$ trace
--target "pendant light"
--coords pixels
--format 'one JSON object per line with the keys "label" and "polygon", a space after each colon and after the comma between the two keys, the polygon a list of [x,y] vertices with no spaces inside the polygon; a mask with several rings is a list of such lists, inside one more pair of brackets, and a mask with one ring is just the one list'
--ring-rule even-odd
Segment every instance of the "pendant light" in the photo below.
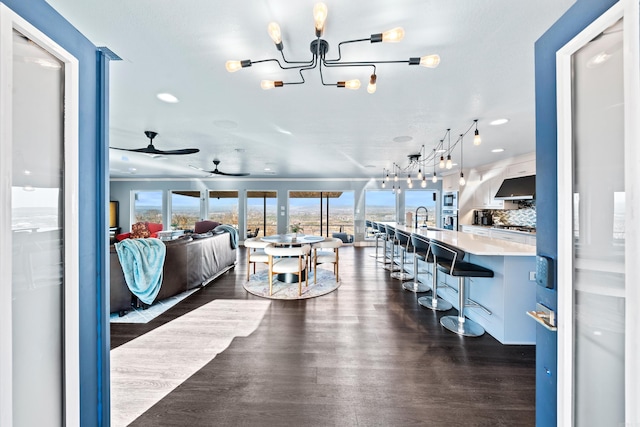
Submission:
{"label": "pendant light", "polygon": [[459,184],[460,186],[464,186],[466,182],[464,177],[463,170],[463,134],[461,134],[460,137],[460,149],[461,153],[460,162],[460,175]]}
{"label": "pendant light", "polygon": [[445,169],[451,169],[452,167],[451,151],[450,140],[450,129],[447,129],[447,133],[449,134],[448,139],[448,153],[445,167],[447,168]]}
{"label": "pendant light", "polygon": [[480,145],[482,141],[478,131],[477,126],[478,119],[476,119],[474,120],[475,124],[475,129],[473,143],[476,146]]}
{"label": "pendant light", "polygon": [[434,157],[433,170],[433,174],[432,181],[433,183],[437,183],[437,179],[435,165],[435,152],[436,150],[434,148]]}
{"label": "pendant light", "polygon": [[[445,162],[444,157],[442,154],[440,157],[439,168],[442,169],[445,167]],[[441,140],[440,141],[440,147],[442,150],[444,140],[445,139]],[[434,154],[434,162],[435,160],[435,152]],[[444,151],[443,149],[442,151]]]}

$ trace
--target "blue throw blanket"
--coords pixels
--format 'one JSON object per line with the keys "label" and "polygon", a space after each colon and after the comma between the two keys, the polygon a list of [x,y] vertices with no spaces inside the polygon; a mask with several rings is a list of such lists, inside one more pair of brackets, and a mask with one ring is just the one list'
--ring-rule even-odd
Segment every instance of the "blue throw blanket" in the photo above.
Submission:
{"label": "blue throw blanket", "polygon": [[230,225],[222,224],[217,226],[214,230],[214,232],[229,232],[230,234],[230,240],[232,249],[236,249],[237,248],[238,240],[238,233],[236,229],[232,226]]}
{"label": "blue throw blanket", "polygon": [[166,246],[161,240],[153,238],[146,238],[144,239],[127,239],[115,244],[115,248],[124,273],[125,280],[132,293],[144,303],[149,305],[153,303],[160,289],[162,282],[163,266],[166,253]]}

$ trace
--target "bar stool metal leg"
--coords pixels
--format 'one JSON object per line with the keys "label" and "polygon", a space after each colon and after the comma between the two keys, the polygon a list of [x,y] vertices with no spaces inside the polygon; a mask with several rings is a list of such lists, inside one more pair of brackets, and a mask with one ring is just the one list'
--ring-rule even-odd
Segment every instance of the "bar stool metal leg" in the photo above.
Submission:
{"label": "bar stool metal leg", "polygon": [[447,301],[437,296],[437,275],[436,260],[434,257],[434,261],[432,275],[432,295],[418,298],[418,302],[421,306],[437,311],[446,311],[450,310],[453,306]]}
{"label": "bar stool metal leg", "polygon": [[406,248],[400,244],[397,250],[402,252],[402,254],[399,258],[400,265],[398,271],[391,273],[391,277],[400,280],[404,281],[406,280],[410,280],[414,278],[414,276],[404,270],[404,266],[406,257]]}
{"label": "bar stool metal leg", "polygon": [[385,248],[384,252],[385,256],[385,262],[383,268],[393,273],[398,270],[395,267],[395,261],[394,263],[396,246],[394,243],[394,239],[387,235],[385,242]]}
{"label": "bar stool metal leg", "polygon": [[414,246],[414,255],[413,262],[414,280],[411,282],[407,282],[403,283],[403,289],[416,293],[427,292],[430,288],[425,284],[419,282],[419,269],[418,262],[419,258]]}
{"label": "bar stool metal leg", "polygon": [[465,281],[463,276],[458,278],[459,286],[458,294],[459,298],[459,309],[458,316],[443,316],[440,320],[441,325],[450,331],[461,335],[475,337],[483,335],[485,332],[484,328],[475,322],[469,319],[466,319],[464,315],[464,310],[466,302]]}

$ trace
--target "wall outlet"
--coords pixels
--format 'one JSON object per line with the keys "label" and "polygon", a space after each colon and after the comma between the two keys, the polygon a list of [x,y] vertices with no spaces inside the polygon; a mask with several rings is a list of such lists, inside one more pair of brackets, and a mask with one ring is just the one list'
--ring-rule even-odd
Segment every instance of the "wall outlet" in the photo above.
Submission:
{"label": "wall outlet", "polygon": [[532,281],[536,281],[536,273],[535,271],[531,271],[530,273],[529,271],[529,280]]}

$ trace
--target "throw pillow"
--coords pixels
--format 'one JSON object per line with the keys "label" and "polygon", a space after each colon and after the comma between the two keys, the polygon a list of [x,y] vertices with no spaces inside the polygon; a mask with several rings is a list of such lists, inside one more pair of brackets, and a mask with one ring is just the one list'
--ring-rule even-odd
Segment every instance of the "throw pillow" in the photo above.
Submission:
{"label": "throw pillow", "polygon": [[132,225],[132,229],[130,237],[133,238],[149,238],[151,234],[146,224],[142,222],[139,222]]}
{"label": "throw pillow", "polygon": [[220,223],[213,221],[208,220],[204,220],[195,223],[194,232],[195,233],[199,234],[208,232],[212,230],[217,227]]}

